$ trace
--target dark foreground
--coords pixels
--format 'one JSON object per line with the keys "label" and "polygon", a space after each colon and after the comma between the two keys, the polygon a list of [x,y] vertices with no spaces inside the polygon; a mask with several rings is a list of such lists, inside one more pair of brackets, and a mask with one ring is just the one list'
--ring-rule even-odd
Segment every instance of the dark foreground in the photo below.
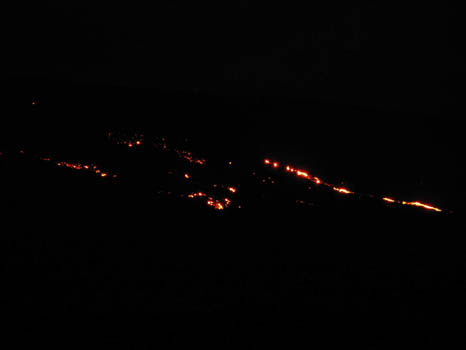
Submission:
{"label": "dark foreground", "polygon": [[[264,167],[263,157],[272,157],[308,166],[305,160],[319,152],[318,172],[337,179],[338,163],[323,160],[354,151],[368,149],[360,142],[346,143],[337,139],[332,147],[325,147],[320,151],[288,146],[296,138],[283,136],[283,127],[271,128],[266,118],[257,123],[231,117],[219,121],[212,117],[222,106],[233,114],[248,108],[228,105],[210,106],[209,121],[195,122],[179,113],[199,113],[204,105],[180,108],[176,122],[157,117],[157,122],[136,116],[141,113],[167,114],[169,102],[159,109],[106,107],[98,103],[70,107],[71,100],[60,106],[17,112],[12,104],[6,112],[17,113],[15,122],[2,129],[2,153],[0,157],[2,218],[2,314],[18,316],[23,319],[12,327],[20,333],[17,343],[52,344],[67,348],[89,346],[152,348],[181,348],[197,346],[215,348],[315,347],[322,349],[355,345],[366,350],[410,346],[458,344],[462,332],[454,320],[462,315],[466,272],[462,239],[464,232],[460,203],[451,192],[441,193],[442,183],[429,180],[444,174],[435,167],[423,178],[429,189],[422,199],[437,198],[446,211],[438,213],[417,208],[390,206],[375,200],[348,197],[315,188],[303,194],[304,183]],[[343,178],[364,178],[364,183],[354,185],[363,191],[389,191],[396,183],[400,196],[408,195],[410,157],[398,158],[398,168],[385,178],[382,163],[375,161],[375,154],[390,154],[388,146],[354,158],[354,162],[381,176],[375,180],[364,171],[342,173]],[[187,194],[202,191],[221,196],[220,190],[209,187],[213,183],[232,185],[238,192],[230,195],[232,206],[219,211],[201,201],[187,199]],[[192,154],[205,156],[207,165],[194,165],[171,153],[152,149],[161,136],[182,147],[189,137]],[[98,164],[110,173],[105,177],[39,160],[48,156],[67,161]],[[135,150],[112,139],[115,130],[124,136],[145,132],[144,144]],[[312,132],[316,144],[322,144],[332,133]],[[402,147],[395,141],[390,149],[400,156]],[[416,162],[427,168],[422,156],[419,152]],[[74,117],[66,120],[57,116],[68,113]],[[405,172],[408,184],[403,182],[400,172]],[[132,111],[134,118],[120,118]],[[364,157],[374,159],[370,168]],[[301,138],[307,133],[302,130],[295,133]],[[259,134],[263,127],[270,129],[268,133]],[[186,172],[193,178],[182,179]],[[99,120],[99,112],[107,116]]]}

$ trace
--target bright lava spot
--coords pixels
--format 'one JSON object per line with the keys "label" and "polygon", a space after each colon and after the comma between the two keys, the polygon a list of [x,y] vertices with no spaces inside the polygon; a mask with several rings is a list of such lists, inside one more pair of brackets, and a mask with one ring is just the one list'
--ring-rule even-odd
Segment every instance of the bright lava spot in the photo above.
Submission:
{"label": "bright lava spot", "polygon": [[439,212],[443,211],[442,210],[438,208],[425,204],[418,202],[404,202],[401,204],[409,205],[413,206],[422,207],[429,210],[433,210]]}
{"label": "bright lava spot", "polygon": [[333,191],[334,190],[340,193],[347,194],[352,194],[354,193],[344,188],[339,188],[333,187]]}
{"label": "bright lava spot", "polygon": [[[322,184],[340,193],[345,194],[355,194],[349,190],[345,188],[334,187],[334,186],[324,182],[320,179],[316,177],[312,177],[309,173],[302,170],[297,170],[292,167],[288,165],[284,168],[288,172],[296,174],[296,176],[303,177],[317,184]],[[383,197],[382,200],[391,203],[398,203],[404,205],[408,205],[412,206],[421,207],[425,209],[434,211],[441,212],[442,210],[433,206],[421,203],[422,202],[414,202],[398,201],[394,199],[386,197]],[[268,165],[272,165],[275,169],[279,166],[278,162],[272,162],[268,159],[264,159],[264,163]],[[367,194],[371,198],[375,198],[375,196],[371,194]],[[262,181],[265,182],[265,180]]]}
{"label": "bright lava spot", "polygon": [[[98,174],[102,177],[107,177],[109,174],[102,171],[97,168],[97,166],[93,165],[84,165],[80,163],[74,163],[76,164],[66,162],[62,162],[54,161],[53,163],[57,166],[61,167],[65,167],[76,170],[83,170],[93,172],[96,174]],[[43,161],[51,161],[51,159],[50,158],[46,158],[40,157],[39,159]],[[116,178],[117,176],[118,175],[114,175],[111,177]]]}
{"label": "bright lava spot", "polygon": [[185,174],[184,176],[187,180],[188,178],[189,180],[190,176],[189,174]]}
{"label": "bright lava spot", "polygon": [[305,172],[297,170],[299,171],[296,172],[297,176],[298,176],[306,178],[309,178],[309,174]]}
{"label": "bright lava spot", "polygon": [[237,192],[236,191],[236,189],[232,187],[228,187],[228,190],[233,193]]}

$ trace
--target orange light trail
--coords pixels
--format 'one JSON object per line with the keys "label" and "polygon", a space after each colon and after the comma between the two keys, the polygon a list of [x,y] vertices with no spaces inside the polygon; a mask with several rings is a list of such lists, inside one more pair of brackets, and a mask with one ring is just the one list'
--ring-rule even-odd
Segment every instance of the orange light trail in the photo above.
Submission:
{"label": "orange light trail", "polygon": [[[80,163],[71,163],[63,161],[62,162],[58,161],[53,161],[49,158],[41,157],[39,159],[43,161],[50,162],[54,163],[57,166],[61,167],[65,167],[76,170],[83,170],[95,173],[96,174],[103,178],[107,177],[110,175],[108,173],[104,172],[97,168],[97,166],[93,165],[84,165]],[[112,175],[113,179],[117,177],[117,175]]]}
{"label": "orange light trail", "polygon": [[442,210],[438,208],[425,204],[421,203],[416,201],[417,202],[404,202],[403,200],[402,204],[407,205],[419,207],[422,207],[428,210],[432,210],[434,211],[441,212]]}
{"label": "orange light trail", "polygon": [[175,152],[179,157],[184,159],[191,163],[202,165],[204,165],[206,164],[206,160],[202,158],[197,158],[193,156],[191,152],[183,150],[175,150]]}
{"label": "orange light trail", "polygon": [[224,199],[224,203],[223,203],[219,200],[217,200],[212,197],[207,197],[206,193],[198,192],[196,193],[192,193],[187,196],[187,197],[192,199],[195,198],[202,197],[206,197],[206,202],[205,202],[207,205],[212,207],[217,210],[223,210],[228,207],[231,203],[231,200],[227,198]]}
{"label": "orange light trail", "polygon": [[354,194],[354,192],[352,192],[344,188],[339,188],[333,187],[333,191],[334,190],[340,193],[347,194]]}
{"label": "orange light trail", "polygon": [[[305,178],[317,184],[322,184],[326,186],[339,193],[346,194],[355,194],[355,193],[345,188],[341,188],[328,184],[324,182],[320,179],[316,177],[312,177],[308,172],[301,170],[295,169],[289,165],[287,165],[284,170],[290,173],[294,173],[296,176]],[[400,201],[387,197],[382,197],[382,200],[389,203],[394,203],[424,208],[424,209],[431,210],[438,212],[443,212],[440,208],[435,207],[431,205],[425,204],[417,201],[413,202]],[[277,168],[279,163],[277,162],[273,162],[269,159],[265,159],[264,162],[267,165],[271,165],[275,168]],[[374,199],[374,195],[367,195]]]}
{"label": "orange light trail", "polygon": [[206,197],[206,194],[201,192],[197,192],[199,193],[193,193],[188,195],[189,198],[204,197]]}

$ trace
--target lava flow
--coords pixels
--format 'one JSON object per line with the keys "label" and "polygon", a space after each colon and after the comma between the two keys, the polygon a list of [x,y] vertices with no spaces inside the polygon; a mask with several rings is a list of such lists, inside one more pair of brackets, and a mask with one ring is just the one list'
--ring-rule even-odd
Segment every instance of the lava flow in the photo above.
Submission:
{"label": "lava flow", "polygon": [[[49,158],[47,158],[41,157],[40,160],[48,162],[51,162],[57,166],[61,167],[65,167],[76,170],[81,170],[95,173],[96,174],[103,178],[105,178],[109,176],[108,172],[104,172],[101,170],[95,165],[90,165],[78,163],[71,163],[62,161],[62,162],[57,161],[53,161]],[[116,178],[118,176],[115,174],[110,177]]]}
{"label": "lava flow", "polygon": [[[284,168],[286,172],[295,174],[297,177],[304,178],[317,184],[326,186],[335,191],[342,194],[356,194],[348,189],[334,186],[324,182],[318,178],[310,175],[307,171],[296,169],[288,165]],[[382,197],[382,200],[389,203],[397,203],[397,204],[413,206],[424,208],[424,209],[438,212],[442,212],[442,209],[426,204],[417,201],[411,202],[397,200],[387,197]],[[279,163],[275,161],[271,161],[270,159],[265,159],[263,163],[276,169],[280,167]],[[373,195],[368,195],[371,197],[376,197]]]}

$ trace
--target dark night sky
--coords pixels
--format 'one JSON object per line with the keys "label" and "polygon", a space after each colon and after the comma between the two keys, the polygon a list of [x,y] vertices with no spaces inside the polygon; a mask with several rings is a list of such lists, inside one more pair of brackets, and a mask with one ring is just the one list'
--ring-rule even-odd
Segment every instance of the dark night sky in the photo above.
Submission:
{"label": "dark night sky", "polygon": [[454,22],[454,10],[443,4],[414,6],[401,1],[369,5],[364,2],[339,3],[331,1],[308,6],[266,2],[240,1],[228,5],[222,2],[171,1],[158,1],[151,5],[133,2],[122,5],[112,3],[96,5],[91,1],[67,2],[49,1],[47,5],[37,4],[30,9],[8,9],[8,34],[4,43],[8,64],[3,70],[7,76],[30,75],[142,87],[152,87],[164,90],[208,91],[223,95],[257,95],[325,99],[371,106],[400,107],[424,111],[441,110],[445,105],[452,104],[459,93],[456,88],[462,68],[462,51],[458,46],[459,28]]}

